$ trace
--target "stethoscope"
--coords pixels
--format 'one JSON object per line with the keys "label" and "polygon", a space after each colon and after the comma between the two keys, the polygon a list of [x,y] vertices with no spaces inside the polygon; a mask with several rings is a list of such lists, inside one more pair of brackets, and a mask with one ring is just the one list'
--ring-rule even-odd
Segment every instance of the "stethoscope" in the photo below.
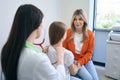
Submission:
{"label": "stethoscope", "polygon": [[44,36],[43,34],[43,38],[42,42],[38,43],[34,43],[34,45],[40,46],[43,51],[44,49],[43,44],[45,41],[45,32],[43,32]]}
{"label": "stethoscope", "polygon": [[41,43],[34,43],[34,45],[37,45],[41,47],[43,51],[44,49],[45,48],[41,45],[45,42],[45,38],[44,38]]}

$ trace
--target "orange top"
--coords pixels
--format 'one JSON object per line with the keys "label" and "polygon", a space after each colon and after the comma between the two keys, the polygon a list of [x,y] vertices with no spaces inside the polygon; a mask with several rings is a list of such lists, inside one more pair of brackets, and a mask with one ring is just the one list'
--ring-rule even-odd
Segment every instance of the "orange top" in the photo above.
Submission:
{"label": "orange top", "polygon": [[88,37],[83,43],[82,50],[81,48],[80,54],[76,54],[75,51],[75,46],[74,41],[68,41],[72,34],[72,30],[70,29],[67,30],[67,34],[66,38],[63,43],[63,46],[67,49],[71,51],[72,51],[72,52],[74,56],[76,61],[77,59],[78,63],[78,64],[82,65],[81,66],[87,63],[88,63],[89,59],[90,61],[92,57],[92,54],[94,46],[94,36],[92,31],[88,30],[87,29]]}

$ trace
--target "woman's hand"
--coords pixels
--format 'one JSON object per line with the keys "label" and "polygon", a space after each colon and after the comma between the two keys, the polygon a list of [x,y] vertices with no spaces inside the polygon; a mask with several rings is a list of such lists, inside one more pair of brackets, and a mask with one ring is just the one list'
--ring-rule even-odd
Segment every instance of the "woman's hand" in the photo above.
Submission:
{"label": "woman's hand", "polygon": [[79,70],[82,66],[76,61],[74,61],[74,63],[77,67]]}
{"label": "woman's hand", "polygon": [[69,70],[72,75],[76,75],[78,71],[80,68],[80,66],[77,66],[77,65],[73,63],[74,64],[70,65]]}

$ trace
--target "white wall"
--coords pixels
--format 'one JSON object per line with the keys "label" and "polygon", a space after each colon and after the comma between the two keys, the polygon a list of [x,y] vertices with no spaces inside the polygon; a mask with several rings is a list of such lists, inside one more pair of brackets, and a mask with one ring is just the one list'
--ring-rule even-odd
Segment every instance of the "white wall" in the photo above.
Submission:
{"label": "white wall", "polygon": [[66,26],[70,26],[71,19],[74,11],[77,9],[82,9],[86,12],[87,16],[88,19],[89,13],[89,0],[63,0],[62,3],[63,3],[62,10],[62,14],[63,16],[62,17],[63,21],[68,25]]}
{"label": "white wall", "polygon": [[66,23],[68,27],[69,26],[70,26],[71,19],[74,11],[77,9],[83,9],[86,13],[86,15],[88,23],[89,26],[88,26],[92,31],[93,29],[93,16],[94,4],[94,0],[62,0],[62,4],[63,5],[61,8],[62,13],[61,11],[62,16],[60,17],[62,17],[62,21]]}
{"label": "white wall", "polygon": [[47,29],[49,24],[53,21],[55,20],[59,20],[61,19],[60,15],[61,15],[59,10],[60,6],[60,3],[59,5],[60,1],[58,0],[9,0],[5,1],[7,0],[2,0],[0,3],[0,12],[1,10],[0,15],[0,22],[1,20],[0,25],[0,52],[2,47],[6,41],[10,31],[14,16],[14,15],[16,11],[19,6],[19,5],[27,3],[29,3],[33,4],[38,7],[42,10],[44,14],[44,18],[43,25],[45,29]]}
{"label": "white wall", "polygon": [[[73,12],[77,9],[81,8],[85,10],[87,14],[88,20],[89,21],[92,19],[88,17],[92,15],[89,14],[91,4],[90,6],[90,2],[90,1],[94,1],[92,0],[2,0],[0,3],[0,22],[1,20],[0,25],[0,52],[3,46],[6,41],[9,34],[9,30],[10,31],[14,16],[15,13],[19,5],[27,3],[33,4],[42,10],[45,16],[43,22],[44,30],[46,30],[42,33],[45,33],[40,39],[35,42],[40,42],[43,38],[44,35],[45,37],[46,38],[48,38],[48,34],[47,33],[49,24],[54,21],[57,20],[65,22],[68,25],[66,26],[70,26],[70,23]],[[46,44],[49,43],[48,39],[47,39],[46,40],[44,45],[48,45]]]}

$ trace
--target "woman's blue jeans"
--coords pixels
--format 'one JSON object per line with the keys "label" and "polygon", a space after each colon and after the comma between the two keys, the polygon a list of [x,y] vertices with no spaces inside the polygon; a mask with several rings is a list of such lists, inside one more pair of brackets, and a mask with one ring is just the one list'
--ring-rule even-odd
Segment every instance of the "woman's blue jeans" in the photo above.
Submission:
{"label": "woman's blue jeans", "polygon": [[70,76],[70,80],[82,80],[78,78],[73,76]]}
{"label": "woman's blue jeans", "polygon": [[81,67],[78,71],[76,76],[80,77],[80,79],[85,80],[99,80],[98,77],[95,67],[92,61],[89,61],[89,62]]}

